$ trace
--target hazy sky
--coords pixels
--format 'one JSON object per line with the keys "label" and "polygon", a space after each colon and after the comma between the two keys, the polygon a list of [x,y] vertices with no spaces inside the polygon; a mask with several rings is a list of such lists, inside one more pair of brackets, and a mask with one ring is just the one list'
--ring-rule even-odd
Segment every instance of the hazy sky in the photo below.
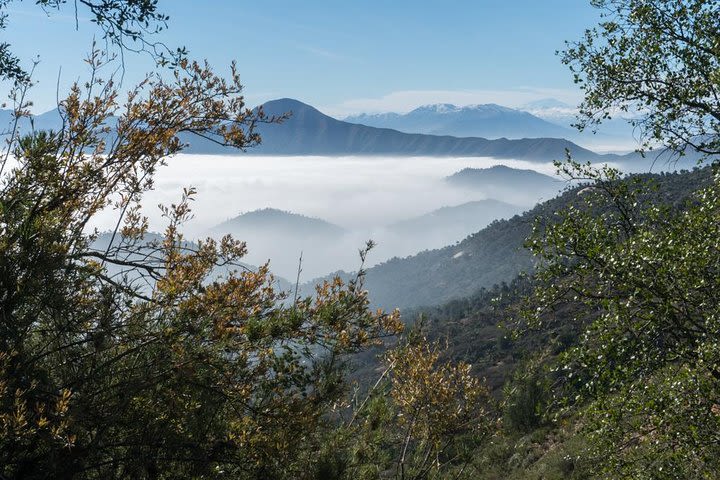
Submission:
{"label": "hazy sky", "polygon": [[[171,16],[168,30],[158,38],[171,46],[186,45],[194,58],[206,58],[220,70],[234,58],[238,63],[250,105],[278,97],[295,97],[336,116],[365,111],[405,111],[421,104],[443,102],[462,104],[494,102],[514,107],[535,99],[550,97],[573,103],[581,97],[568,72],[554,53],[568,40],[578,39],[584,29],[597,21],[598,13],[586,0],[496,0],[436,1],[414,0],[317,1],[275,0],[253,2],[242,0],[159,0],[160,7]],[[35,92],[36,112],[54,107],[58,74],[61,90],[85,73],[82,58],[97,31],[92,23],[81,17],[76,31],[72,3],[48,19],[32,1],[15,1],[8,6],[9,24],[1,39],[11,43],[15,52],[28,61],[39,54],[41,61],[36,77],[41,82]],[[148,58],[133,56],[127,59],[126,83],[136,82],[144,71],[154,68]]]}

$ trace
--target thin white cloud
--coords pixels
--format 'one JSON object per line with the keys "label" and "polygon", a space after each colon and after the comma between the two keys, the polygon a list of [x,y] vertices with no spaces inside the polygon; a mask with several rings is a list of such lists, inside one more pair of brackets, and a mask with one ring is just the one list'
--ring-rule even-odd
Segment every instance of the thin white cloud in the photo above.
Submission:
{"label": "thin white cloud", "polygon": [[549,107],[551,108],[544,108],[528,109],[527,111],[532,114],[545,119],[556,119],[561,120],[570,118],[574,117],[578,114],[579,110],[575,108]]}
{"label": "thin white cloud", "polygon": [[301,51],[306,52],[312,55],[323,58],[335,61],[344,61],[349,59],[343,55],[337,53],[326,49],[311,46],[307,45],[295,45],[296,48]]}

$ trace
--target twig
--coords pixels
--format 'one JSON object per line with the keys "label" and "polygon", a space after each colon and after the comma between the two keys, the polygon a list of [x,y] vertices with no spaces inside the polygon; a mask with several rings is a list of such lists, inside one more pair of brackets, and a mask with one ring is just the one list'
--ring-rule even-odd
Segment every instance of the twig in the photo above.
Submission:
{"label": "twig", "polygon": [[299,283],[300,277],[302,270],[302,261],[303,253],[301,250],[300,254],[297,273],[293,304],[294,306],[297,304],[298,298]]}

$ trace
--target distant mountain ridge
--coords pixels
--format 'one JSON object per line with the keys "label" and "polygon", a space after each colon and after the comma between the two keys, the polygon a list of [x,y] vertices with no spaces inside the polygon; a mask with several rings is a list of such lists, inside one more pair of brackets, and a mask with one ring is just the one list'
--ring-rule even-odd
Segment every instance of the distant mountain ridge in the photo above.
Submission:
{"label": "distant mountain ridge", "polygon": [[534,138],[563,138],[590,149],[599,148],[605,150],[633,151],[639,145],[633,134],[633,128],[625,119],[619,118],[606,119],[596,128],[580,132],[573,126],[577,121],[578,107],[552,98],[545,98],[528,102],[515,108],[511,108],[491,103],[478,105],[469,105],[462,107],[444,103],[425,105],[405,114],[393,113],[382,113],[374,114],[362,113],[346,117],[345,121],[378,127],[392,128],[409,133],[423,133],[428,134],[479,137],[493,139],[505,137],[511,139]]}
{"label": "distant mountain ridge", "polygon": [[[513,140],[504,139],[490,140],[482,138],[443,136],[405,133],[390,129],[372,127],[340,121],[326,115],[308,105],[293,99],[281,99],[265,103],[262,107],[268,115],[278,115],[291,112],[292,116],[282,124],[263,124],[258,126],[258,131],[263,139],[263,144],[248,153],[255,154],[294,155],[385,155],[408,156],[478,156],[548,162],[564,158],[567,149],[580,161],[614,161],[621,157],[610,155],[599,155],[564,139],[554,138],[544,138]],[[202,152],[191,145],[190,151]]]}
{"label": "distant mountain ridge", "polygon": [[[564,159],[568,150],[577,161],[610,162],[625,162],[634,158],[638,155],[600,155],[563,138],[529,138],[514,140],[503,138],[492,140],[476,137],[461,137],[446,135],[410,134],[387,128],[378,128],[336,120],[312,107],[296,100],[286,98],[267,102],[261,106],[268,115],[292,114],[290,118],[281,124],[257,124],[257,132],[262,136],[262,144],[245,152],[221,146],[205,138],[190,134],[180,134],[181,140],[188,145],[184,153],[234,155],[310,155],[333,156],[345,155],[378,156],[419,156],[488,157],[545,162]],[[36,130],[47,129],[58,130],[63,127],[59,110],[55,109],[32,118]],[[28,133],[31,121],[24,119],[21,123],[21,133]],[[9,122],[8,110],[0,113],[0,121]],[[435,111],[452,108],[446,106],[441,108],[436,106]]]}
{"label": "distant mountain ridge", "polygon": [[344,234],[344,229],[338,226],[321,219],[307,216],[272,208],[265,208],[243,213],[216,226],[212,230],[218,233],[243,233],[243,229],[252,229],[261,228],[266,233],[313,237],[331,235],[340,235]]}
{"label": "distant mountain ridge", "polygon": [[342,240],[347,232],[341,227],[321,219],[272,208],[266,208],[244,213],[219,224],[211,229],[208,234],[217,238],[230,234],[235,238],[246,242],[248,248],[247,261],[260,266],[270,259],[272,271],[282,276],[291,277],[298,268],[299,258],[302,253],[304,260],[303,270],[315,272],[318,264],[324,255],[332,256],[337,254],[336,250],[343,245]]}
{"label": "distant mountain ridge", "polygon": [[[55,108],[40,114],[20,117],[17,121],[17,128],[16,135],[21,136],[27,135],[35,131],[50,131],[59,132],[63,127],[64,120],[59,108]],[[9,109],[0,109],[0,138],[10,134],[15,120],[14,115],[14,111]],[[117,117],[111,116],[103,123],[112,129],[117,121]],[[108,136],[112,138],[112,133]]]}
{"label": "distant mountain ridge", "polygon": [[558,138],[570,138],[576,133],[567,128],[546,121],[527,112],[494,104],[484,104],[460,106],[442,103],[421,106],[405,114],[393,113],[352,115],[343,119],[348,122],[381,128],[389,128],[408,133],[419,133],[435,135],[448,135],[462,137],[478,137],[490,139],[505,138],[514,139],[547,137]]}
{"label": "distant mountain ridge", "polygon": [[456,185],[469,185],[474,186],[495,185],[501,183],[515,183],[522,182],[522,186],[527,186],[531,184],[534,186],[541,186],[551,184],[559,184],[561,182],[552,177],[530,169],[521,169],[513,168],[503,165],[496,165],[488,168],[465,168],[450,176],[446,177],[446,181]]}
{"label": "distant mountain ridge", "polygon": [[441,243],[433,242],[437,245],[446,245],[481,229],[497,219],[509,218],[523,211],[523,207],[492,199],[481,200],[468,202],[454,206],[446,206],[416,217],[400,221],[388,226],[389,231],[396,234],[406,236],[410,235],[430,241],[434,238],[445,240]]}
{"label": "distant mountain ridge", "polygon": [[[38,131],[43,130],[49,130],[58,131],[62,128],[63,122],[58,107],[43,113],[26,117],[22,117],[18,119],[17,129],[20,135],[24,135],[30,133],[33,129]],[[9,109],[0,109],[0,134],[8,134],[14,120],[14,111]]]}
{"label": "distant mountain ridge", "polygon": [[540,199],[546,199],[555,196],[565,186],[565,182],[529,169],[515,169],[500,164],[489,168],[465,168],[445,178],[446,183],[467,189],[480,191],[491,198],[508,198],[513,197],[519,200],[524,199],[529,203],[534,204]]}

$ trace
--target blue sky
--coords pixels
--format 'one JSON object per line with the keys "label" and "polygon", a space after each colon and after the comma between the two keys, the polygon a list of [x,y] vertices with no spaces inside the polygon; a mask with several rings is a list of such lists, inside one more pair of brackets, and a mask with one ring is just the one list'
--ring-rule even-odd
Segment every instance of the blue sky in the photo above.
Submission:
{"label": "blue sky", "polygon": [[[169,29],[158,38],[170,45],[186,45],[193,58],[207,58],[219,71],[237,59],[248,102],[252,105],[278,97],[295,97],[336,116],[367,111],[405,111],[424,103],[449,102],[458,104],[491,103],[515,106],[537,99],[552,97],[574,104],[581,96],[566,67],[561,64],[554,51],[563,48],[564,40],[578,39],[584,30],[598,21],[598,12],[585,0],[500,0],[432,1],[416,0],[314,1],[266,0],[258,3],[242,0],[159,0],[160,8],[170,16]],[[54,107],[58,74],[62,91],[75,79],[82,79],[86,72],[82,60],[98,30],[83,17],[76,32],[72,7],[48,18],[30,0],[10,4],[8,29],[1,35],[24,60],[40,55],[36,76],[40,82],[33,95],[38,112]],[[126,85],[135,81],[154,66],[148,58],[134,56],[127,59]]]}

